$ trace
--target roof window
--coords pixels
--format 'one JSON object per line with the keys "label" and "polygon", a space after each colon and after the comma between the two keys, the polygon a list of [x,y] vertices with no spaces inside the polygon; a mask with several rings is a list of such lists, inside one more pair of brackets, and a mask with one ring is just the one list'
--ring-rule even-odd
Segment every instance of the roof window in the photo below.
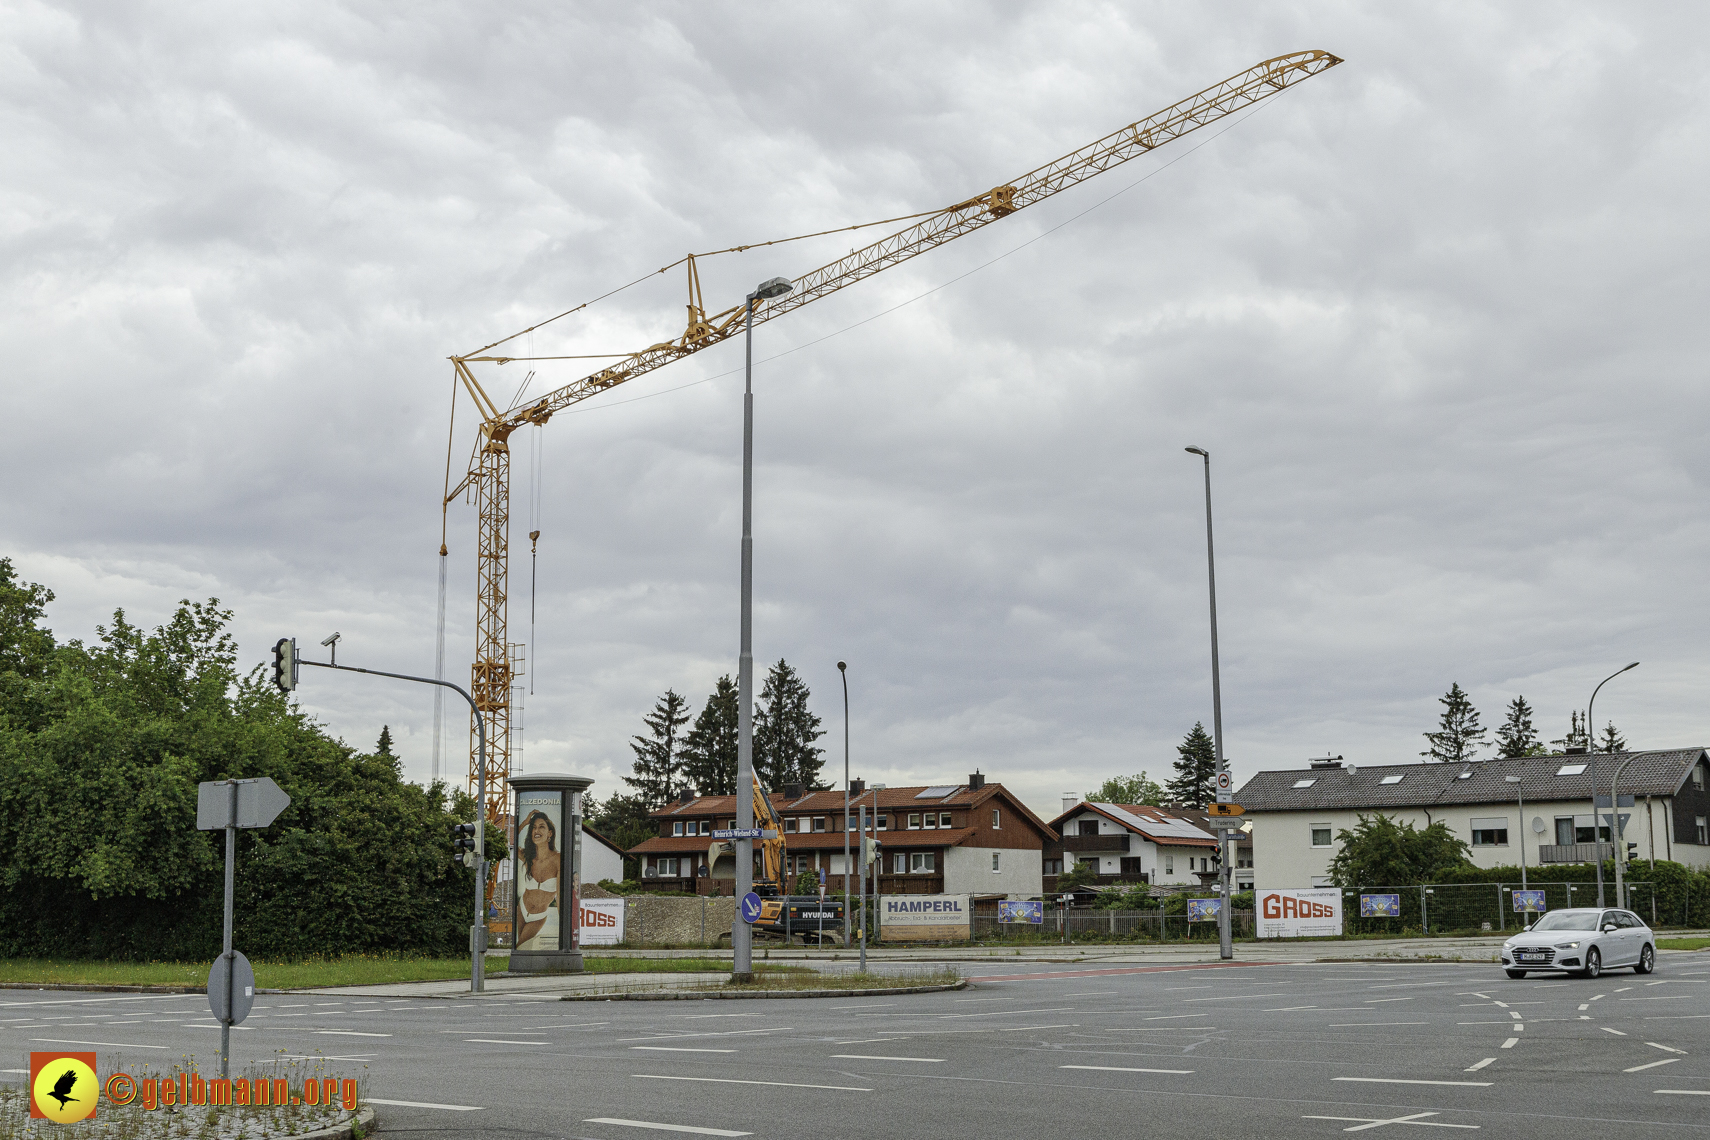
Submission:
{"label": "roof window", "polygon": [[1565,764],[1558,768],[1555,774],[1559,776],[1567,776],[1583,774],[1587,768],[1587,764],[1583,763],[1578,763],[1574,764]]}
{"label": "roof window", "polygon": [[1317,782],[1315,778],[1309,778],[1296,781],[1292,786],[1296,789],[1310,788]]}
{"label": "roof window", "polygon": [[1382,777],[1380,781],[1380,785],[1393,785],[1398,784],[1404,779],[1405,773]]}
{"label": "roof window", "polygon": [[1473,773],[1471,769],[1467,769],[1457,774],[1456,779],[1461,780],[1470,779]]}

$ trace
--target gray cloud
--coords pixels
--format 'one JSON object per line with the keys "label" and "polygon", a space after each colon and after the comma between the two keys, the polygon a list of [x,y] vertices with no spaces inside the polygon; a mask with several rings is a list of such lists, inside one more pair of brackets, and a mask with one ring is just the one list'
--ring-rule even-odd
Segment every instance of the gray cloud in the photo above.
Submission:
{"label": "gray cloud", "polygon": [[[1598,702],[1637,745],[1702,744],[1704,495],[1705,16],[1696,8],[1239,5],[1210,12],[1165,5],[558,6],[284,4],[261,10],[162,2],[100,11],[17,3],[6,19],[0,333],[9,351],[2,549],[61,593],[50,614],[60,636],[86,636],[115,604],[152,623],[179,597],[218,595],[236,609],[245,657],[259,661],[274,637],[344,631],[347,660],[430,669],[451,352],[466,351],[694,251],[930,208],[972,194],[1274,54],[1321,46],[1349,60],[1211,139],[1194,137],[759,331],[756,653],[802,667],[829,722],[839,718],[835,660],[850,661],[855,774],[888,781],[950,779],[978,765],[1044,807],[1117,771],[1166,770],[1181,734],[1210,712],[1199,469],[1184,444],[1214,452],[1228,749],[1240,774],[1331,750],[1372,762],[1413,757],[1451,679],[1467,687],[1491,723],[1523,691],[1553,737],[1605,672],[1644,659]],[[527,531],[529,448],[542,448],[541,545],[526,764],[617,778],[641,713],[668,684],[698,701],[735,662],[741,346],[725,346],[663,370],[517,437],[513,533]],[[681,269],[534,334],[537,353],[628,350],[681,331]],[[426,776],[431,698],[368,681],[310,677],[302,698],[333,730],[364,746],[389,721],[415,776]],[[834,237],[707,261],[709,304],[841,255],[855,239]],[[449,674],[464,676],[473,629],[472,511],[450,513]],[[526,628],[527,543],[513,544],[512,629]],[[507,397],[523,375],[513,364],[482,375]],[[543,365],[533,391],[575,376]]]}

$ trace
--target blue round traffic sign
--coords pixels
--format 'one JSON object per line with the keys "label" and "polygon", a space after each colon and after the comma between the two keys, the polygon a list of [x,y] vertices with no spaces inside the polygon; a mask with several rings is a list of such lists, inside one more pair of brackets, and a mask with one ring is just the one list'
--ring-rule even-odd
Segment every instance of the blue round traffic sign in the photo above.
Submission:
{"label": "blue round traffic sign", "polygon": [[740,913],[744,921],[751,924],[759,919],[762,907],[760,898],[755,892],[749,892],[742,897],[740,904]]}

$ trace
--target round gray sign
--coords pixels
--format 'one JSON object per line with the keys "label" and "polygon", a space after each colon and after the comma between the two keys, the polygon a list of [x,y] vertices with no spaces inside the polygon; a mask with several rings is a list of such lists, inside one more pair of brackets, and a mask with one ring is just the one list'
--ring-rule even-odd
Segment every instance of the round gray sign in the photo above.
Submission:
{"label": "round gray sign", "polygon": [[215,1019],[232,1024],[242,1023],[252,1009],[255,989],[255,979],[250,963],[242,953],[234,951],[230,960],[223,954],[215,960],[211,969],[207,991],[211,1010]]}

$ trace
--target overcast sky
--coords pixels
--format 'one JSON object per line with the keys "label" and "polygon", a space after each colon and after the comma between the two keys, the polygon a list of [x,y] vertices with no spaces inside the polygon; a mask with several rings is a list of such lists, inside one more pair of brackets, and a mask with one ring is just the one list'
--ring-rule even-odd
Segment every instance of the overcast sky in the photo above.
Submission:
{"label": "overcast sky", "polygon": [[[977,767],[1045,813],[1117,773],[1167,774],[1182,735],[1211,712],[1201,469],[1190,443],[1213,453],[1225,743],[1238,777],[1332,752],[1366,764],[1415,760],[1451,681],[1467,688],[1490,728],[1521,692],[1552,739],[1606,673],[1642,660],[1597,700],[1636,748],[1707,744],[1706,287],[1710,15],[1700,5],[1038,4],[42,4],[4,3],[1,329],[8,369],[0,552],[56,591],[55,634],[86,639],[116,606],[151,627],[187,596],[233,607],[245,664],[262,661],[275,637],[342,635],[341,662],[431,673],[452,354],[468,351],[694,252],[915,212],[960,201],[1274,55],[1320,47],[1348,61],[1262,105],[756,331],[756,659],[787,659],[806,676],[841,780],[840,658],[849,662],[853,774],[889,784],[957,781]],[[676,363],[514,436],[511,631],[528,641],[530,519],[540,528],[525,767],[578,772],[616,788],[642,715],[668,686],[699,703],[737,660],[742,346],[734,342]],[[300,701],[334,733],[366,749],[387,722],[413,779],[430,775],[433,702],[427,689],[306,669]],[[685,293],[679,268],[514,344],[540,354],[627,351],[682,334]],[[856,244],[837,236],[704,261],[708,307],[724,309],[764,277],[800,275]],[[474,637],[474,510],[450,511],[447,676],[466,682]],[[464,771],[466,718],[452,711],[447,766]],[[574,364],[541,364],[531,392],[576,379]],[[515,364],[481,374],[507,400],[526,373]],[[472,418],[460,402],[454,462],[467,459]]]}

